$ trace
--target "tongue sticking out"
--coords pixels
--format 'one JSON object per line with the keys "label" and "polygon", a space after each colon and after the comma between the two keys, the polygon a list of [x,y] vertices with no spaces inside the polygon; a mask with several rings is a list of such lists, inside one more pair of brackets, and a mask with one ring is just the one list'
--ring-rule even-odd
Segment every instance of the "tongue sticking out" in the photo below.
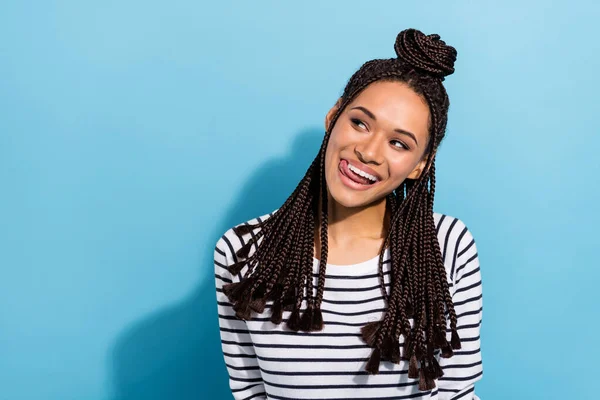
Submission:
{"label": "tongue sticking out", "polygon": [[355,181],[362,184],[372,184],[372,181],[355,173],[350,169],[348,167],[348,171],[351,173],[350,178]]}

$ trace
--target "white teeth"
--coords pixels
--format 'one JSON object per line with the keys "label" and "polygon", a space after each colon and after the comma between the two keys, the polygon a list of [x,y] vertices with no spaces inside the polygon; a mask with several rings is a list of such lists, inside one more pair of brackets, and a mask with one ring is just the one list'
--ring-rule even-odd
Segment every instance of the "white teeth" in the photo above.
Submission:
{"label": "white teeth", "polygon": [[352,164],[348,163],[348,168],[357,174],[366,178],[374,182],[378,181],[376,177],[365,172],[353,166]]}

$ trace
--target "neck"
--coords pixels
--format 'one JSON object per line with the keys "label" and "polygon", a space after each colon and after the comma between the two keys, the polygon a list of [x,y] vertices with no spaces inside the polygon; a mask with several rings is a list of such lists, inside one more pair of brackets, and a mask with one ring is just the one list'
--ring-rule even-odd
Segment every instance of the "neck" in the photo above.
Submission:
{"label": "neck", "polygon": [[[348,208],[336,202],[332,197],[328,189],[328,241],[331,245],[343,248],[349,248],[365,239],[370,240],[375,240],[384,239],[389,231],[390,214],[387,209],[386,204],[387,201],[385,197],[375,203],[370,204],[362,207],[354,207]],[[320,230],[321,224],[317,223],[315,234],[320,235]],[[319,199],[319,213],[321,209],[321,202]]]}

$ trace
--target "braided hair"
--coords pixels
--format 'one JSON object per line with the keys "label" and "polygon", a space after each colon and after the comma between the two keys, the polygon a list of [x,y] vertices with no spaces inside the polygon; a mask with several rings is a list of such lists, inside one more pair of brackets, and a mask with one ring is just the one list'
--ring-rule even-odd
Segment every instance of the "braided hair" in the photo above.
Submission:
{"label": "braided hair", "polygon": [[[238,225],[232,229],[239,236],[253,232],[252,238],[235,253],[239,260],[228,268],[233,275],[248,267],[240,281],[222,287],[231,302],[238,318],[250,321],[253,312],[263,313],[267,301],[272,301],[270,321],[275,324],[281,324],[283,311],[292,311],[285,323],[292,331],[322,331],[324,323],[321,311],[328,252],[328,196],[325,179],[325,153],[332,128],[344,108],[368,85],[377,81],[398,81],[406,84],[428,102],[430,113],[428,124],[429,137],[424,156],[427,160],[424,170],[417,179],[408,179],[386,196],[386,206],[390,213],[390,227],[382,247],[389,245],[391,256],[391,286],[388,294],[384,284],[383,261],[384,249],[380,252],[378,273],[382,292],[387,306],[382,319],[361,327],[363,341],[373,349],[365,368],[370,374],[378,374],[381,360],[399,363],[401,359],[409,361],[408,377],[419,379],[419,389],[423,391],[435,388],[434,380],[442,376],[443,372],[435,356],[435,350],[441,349],[441,357],[450,358],[461,345],[457,329],[457,318],[450,292],[434,222],[433,209],[435,186],[435,152],[445,135],[449,101],[443,82],[446,76],[453,73],[457,52],[436,34],[426,35],[415,29],[405,29],[398,34],[394,46],[397,58],[368,60],[351,77],[345,87],[339,108],[330,122],[319,151],[297,187],[285,202],[271,217],[253,224]],[[312,279],[316,223],[320,223],[320,265],[316,292]],[[404,335],[403,352],[400,356],[399,336]],[[445,332],[448,318],[451,334],[450,343]],[[306,308],[300,309],[306,297]]]}

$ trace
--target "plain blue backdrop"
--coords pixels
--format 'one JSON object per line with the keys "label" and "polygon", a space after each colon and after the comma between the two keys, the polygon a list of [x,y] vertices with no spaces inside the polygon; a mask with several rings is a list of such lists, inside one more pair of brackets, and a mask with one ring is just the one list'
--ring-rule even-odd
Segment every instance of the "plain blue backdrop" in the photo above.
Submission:
{"label": "plain blue backdrop", "polygon": [[218,337],[212,258],[215,241],[230,226],[273,210],[287,198],[316,154],[324,132],[324,118],[353,72],[368,59],[394,57],[393,44],[398,31],[411,27],[439,35],[458,50],[456,72],[445,80],[451,101],[447,136],[438,154],[436,210],[463,219],[477,240],[483,280],[484,306],[482,337],[484,377],[476,387],[481,399],[595,399],[596,393],[598,274],[599,132],[597,127],[600,59],[598,45],[600,6],[592,1],[417,2],[315,1],[188,1],[3,1],[0,7],[0,400],[88,400],[229,399],[230,395]]}

